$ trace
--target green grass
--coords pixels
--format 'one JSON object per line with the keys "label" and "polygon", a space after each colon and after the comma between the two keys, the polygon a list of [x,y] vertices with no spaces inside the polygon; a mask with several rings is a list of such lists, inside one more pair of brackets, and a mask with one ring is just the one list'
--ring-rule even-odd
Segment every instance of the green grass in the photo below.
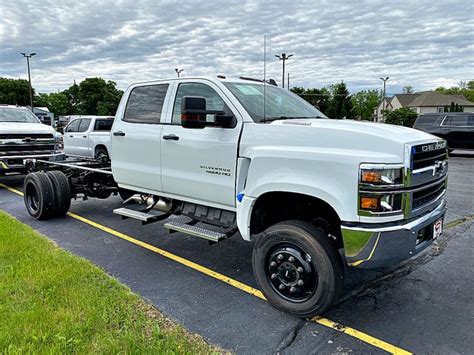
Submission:
{"label": "green grass", "polygon": [[0,210],[0,353],[87,353],[91,352],[110,353],[217,353],[219,349],[211,347],[199,336],[191,334],[165,317],[122,284],[86,260],[73,255],[61,249],[33,230]]}

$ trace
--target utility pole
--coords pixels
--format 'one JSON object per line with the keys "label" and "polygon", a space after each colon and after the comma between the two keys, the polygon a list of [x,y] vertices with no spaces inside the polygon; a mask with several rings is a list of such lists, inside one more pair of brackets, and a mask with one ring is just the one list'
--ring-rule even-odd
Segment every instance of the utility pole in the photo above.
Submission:
{"label": "utility pole", "polygon": [[26,58],[27,62],[28,75],[29,85],[30,104],[30,105],[32,112],[33,110],[33,102],[32,87],[30,70],[30,66],[29,59],[35,55],[36,55],[36,53],[32,53],[28,54],[22,52],[21,55]]}
{"label": "utility pole", "polygon": [[383,78],[384,77],[380,78],[383,82],[383,92],[382,105],[383,109],[382,110],[382,122],[384,122],[385,109],[385,105],[386,89],[386,83],[389,79],[388,75],[387,77]]}
{"label": "utility pole", "polygon": [[178,79],[180,77],[180,73],[183,72],[184,69],[181,69],[175,68],[175,72],[177,73]]}
{"label": "utility pole", "polygon": [[290,73],[288,73],[287,76],[287,87],[289,91],[290,88]]}
{"label": "utility pole", "polygon": [[285,88],[285,61],[292,57],[293,55],[294,54],[287,55],[286,53],[282,53],[280,57],[280,55],[275,55],[278,59],[283,61],[282,81],[282,88]]}

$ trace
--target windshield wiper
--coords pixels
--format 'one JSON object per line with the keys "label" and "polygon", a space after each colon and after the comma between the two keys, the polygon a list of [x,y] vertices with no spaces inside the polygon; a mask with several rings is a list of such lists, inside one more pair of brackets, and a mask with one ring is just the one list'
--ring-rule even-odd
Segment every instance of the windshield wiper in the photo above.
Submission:
{"label": "windshield wiper", "polygon": [[301,119],[320,118],[325,118],[321,116],[280,116],[278,117],[268,117],[261,120],[262,123],[270,122],[279,120],[296,119]]}

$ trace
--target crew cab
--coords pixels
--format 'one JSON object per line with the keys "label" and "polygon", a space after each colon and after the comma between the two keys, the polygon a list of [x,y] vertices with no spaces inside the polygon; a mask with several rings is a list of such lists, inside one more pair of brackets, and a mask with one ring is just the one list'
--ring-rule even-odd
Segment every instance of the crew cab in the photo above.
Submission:
{"label": "crew cab", "polygon": [[[133,84],[125,92],[118,108],[112,129],[111,165],[102,167],[96,162],[86,162],[37,165],[38,172],[29,175],[25,182],[25,203],[29,213],[37,219],[66,214],[70,197],[108,195],[118,192],[125,198],[126,207],[115,208],[114,213],[146,224],[166,219],[172,215],[180,215],[184,219],[171,219],[163,225],[172,232],[180,232],[219,243],[238,233],[245,241],[253,241],[252,265],[256,279],[265,297],[276,307],[299,317],[310,317],[321,313],[337,300],[344,282],[344,265],[362,268],[376,268],[400,262],[424,250],[442,233],[447,179],[447,141],[414,129],[383,124],[329,119],[309,103],[292,93],[269,83],[247,78],[229,79],[221,76],[217,78],[184,78]],[[38,205],[33,198],[38,194],[45,199]],[[139,205],[128,206],[129,201],[138,201]]]}
{"label": "crew cab", "polygon": [[64,129],[64,151],[69,155],[75,155],[95,158],[100,157],[104,157],[109,158],[110,146],[110,132],[113,122],[113,117],[109,116],[79,116],[71,121]]}
{"label": "crew cab", "polygon": [[28,159],[39,159],[56,160],[61,159],[65,156],[62,151],[62,135],[54,130],[52,127],[41,123],[39,119],[33,114],[29,108],[12,105],[0,105],[0,176],[10,173],[25,173],[28,169],[27,164],[24,162]]}

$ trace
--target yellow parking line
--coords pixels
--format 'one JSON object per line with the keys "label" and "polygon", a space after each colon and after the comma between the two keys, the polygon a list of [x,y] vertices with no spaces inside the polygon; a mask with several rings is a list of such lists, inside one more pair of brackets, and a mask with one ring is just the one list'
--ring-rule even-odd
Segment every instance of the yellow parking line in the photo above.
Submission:
{"label": "yellow parking line", "polygon": [[[105,232],[163,256],[213,278],[226,283],[245,292],[261,299],[266,300],[262,292],[254,288],[208,268],[169,252],[142,241],[136,239],[132,237],[71,212],[67,212],[68,216]],[[351,336],[380,349],[393,354],[412,354],[407,351],[376,338],[372,336],[349,327],[344,326],[322,317],[315,317],[310,320],[324,326]],[[1,183],[0,187],[19,195],[23,196],[22,192]]]}

